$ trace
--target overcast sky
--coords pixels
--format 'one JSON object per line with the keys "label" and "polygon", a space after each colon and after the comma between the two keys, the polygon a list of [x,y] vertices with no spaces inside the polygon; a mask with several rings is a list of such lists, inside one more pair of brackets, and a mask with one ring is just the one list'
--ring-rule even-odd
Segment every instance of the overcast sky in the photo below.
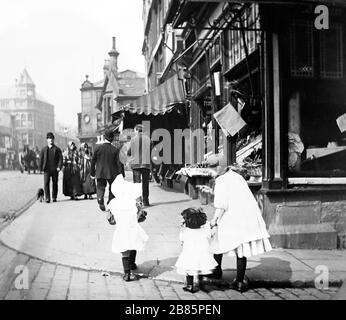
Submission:
{"label": "overcast sky", "polygon": [[120,53],[118,66],[120,70],[131,69],[144,73],[144,60],[141,51],[143,41],[142,0],[4,0],[0,0],[0,84],[12,84],[25,66],[36,85],[36,90],[44,97],[55,106],[56,119],[69,125],[77,126],[77,114],[81,109],[80,93],[79,89],[87,73],[92,81],[102,80],[104,60],[108,58],[108,53],[112,46],[112,35],[117,37],[117,49]]}

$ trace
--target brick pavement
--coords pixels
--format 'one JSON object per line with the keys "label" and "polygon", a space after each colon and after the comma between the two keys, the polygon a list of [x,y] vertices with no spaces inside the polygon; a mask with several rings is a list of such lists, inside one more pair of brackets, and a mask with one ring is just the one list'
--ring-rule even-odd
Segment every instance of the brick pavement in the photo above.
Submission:
{"label": "brick pavement", "polygon": [[[108,276],[103,276],[102,272],[81,270],[79,269],[41,261],[16,252],[1,245],[0,250],[0,299],[13,300],[330,300],[336,293],[338,288],[332,287],[327,290],[318,290],[314,288],[254,288],[243,294],[230,289],[218,290],[214,286],[209,293],[199,291],[193,294],[183,291],[181,283],[169,281],[156,280],[152,278],[140,278],[139,281],[124,282],[119,274],[112,273]],[[17,284],[25,284],[25,281],[18,281],[23,275],[15,272],[16,267],[23,265],[28,271],[28,289],[18,289]]]}
{"label": "brick pavement", "polygon": [[[98,210],[95,201],[67,201],[62,196],[56,205],[35,204],[1,233],[1,239],[6,245],[0,245],[0,299],[31,299],[64,300],[84,299],[143,300],[151,299],[192,300],[289,300],[304,299],[308,300],[329,299],[336,293],[337,288],[322,291],[312,288],[284,288],[298,283],[312,286],[315,275],[314,268],[322,263],[330,268],[330,282],[338,285],[345,272],[345,252],[340,251],[276,250],[267,254],[249,259],[248,274],[255,288],[243,294],[228,289],[222,290],[213,287],[209,294],[201,291],[194,294],[183,292],[182,287],[183,277],[178,275],[172,267],[180,250],[178,238],[179,226],[179,211],[187,206],[200,205],[197,200],[192,201],[187,196],[169,191],[164,191],[160,187],[151,185],[151,190],[153,206],[148,209],[148,219],[143,225],[150,237],[149,250],[140,253],[137,262],[139,269],[144,275],[138,282],[125,283],[119,274],[121,270],[121,260],[111,254],[109,246],[113,230],[106,222],[104,214]],[[24,266],[28,269],[29,285],[27,289],[18,289],[18,266]],[[225,279],[230,280],[234,275],[234,269],[227,269],[235,263],[231,258],[225,258]],[[30,175],[24,178],[41,181],[42,177]],[[111,276],[102,276],[102,270],[107,270]],[[205,207],[209,216],[211,208]],[[31,188],[36,187],[36,182],[32,182]],[[270,288],[273,281],[276,288]]]}

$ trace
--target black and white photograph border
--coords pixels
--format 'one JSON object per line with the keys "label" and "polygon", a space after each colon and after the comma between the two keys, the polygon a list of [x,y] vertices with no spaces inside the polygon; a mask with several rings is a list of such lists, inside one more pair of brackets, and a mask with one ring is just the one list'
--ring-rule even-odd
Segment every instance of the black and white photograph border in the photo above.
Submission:
{"label": "black and white photograph border", "polygon": [[346,249],[346,0],[165,0],[35,1],[13,0],[0,3],[0,43],[2,50],[0,67],[0,300],[121,300],[123,316],[218,316],[230,311],[223,301],[327,301],[346,300]]}

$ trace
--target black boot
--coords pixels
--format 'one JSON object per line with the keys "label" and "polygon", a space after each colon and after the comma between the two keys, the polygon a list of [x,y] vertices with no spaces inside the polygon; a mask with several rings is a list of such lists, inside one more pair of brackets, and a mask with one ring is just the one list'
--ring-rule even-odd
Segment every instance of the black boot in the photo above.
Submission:
{"label": "black boot", "polygon": [[136,270],[137,268],[137,266],[135,262],[136,258],[137,251],[135,250],[131,250],[130,255],[130,266],[131,270]]}
{"label": "black boot", "polygon": [[217,263],[218,264],[216,268],[214,269],[212,274],[208,275],[209,278],[217,279],[221,279],[222,277],[222,266],[221,268],[222,262],[223,254],[214,254],[214,258]]}
{"label": "black boot", "polygon": [[137,277],[131,273],[130,266],[130,258],[128,257],[123,257],[122,259],[124,271],[123,280],[128,282],[129,281],[137,280]]}
{"label": "black boot", "polygon": [[194,287],[193,276],[187,275],[186,278],[186,286],[184,287],[183,288],[184,291],[187,291],[193,293],[195,292]]}
{"label": "black boot", "polygon": [[204,277],[203,275],[199,275],[198,278],[199,285],[199,289],[204,292],[207,292],[208,294],[209,290],[207,288],[206,290]]}
{"label": "black boot", "polygon": [[247,258],[245,257],[239,258],[237,255],[237,275],[236,279],[234,279],[231,285],[231,288],[240,292],[244,292],[248,290],[249,288],[249,284],[248,279],[245,279],[245,275],[247,263]]}

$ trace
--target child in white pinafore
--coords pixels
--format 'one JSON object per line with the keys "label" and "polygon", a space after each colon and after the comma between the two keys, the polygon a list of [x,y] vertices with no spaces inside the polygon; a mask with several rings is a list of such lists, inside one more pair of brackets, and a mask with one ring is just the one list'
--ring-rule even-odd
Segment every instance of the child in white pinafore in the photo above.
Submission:
{"label": "child in white pinafore", "polygon": [[136,204],[142,193],[141,184],[135,184],[124,180],[123,176],[119,174],[111,185],[111,190],[115,198],[111,200],[108,206],[116,221],[116,226],[113,237],[112,246],[112,252],[122,254],[122,259],[124,271],[123,279],[126,281],[136,280],[138,278],[130,272],[137,268],[135,261],[137,251],[143,250],[145,243],[148,239],[146,232],[141,227],[138,222],[137,213],[137,206]]}
{"label": "child in white pinafore", "polygon": [[183,225],[180,234],[180,240],[182,243],[183,249],[175,265],[179,274],[186,275],[186,286],[182,288],[184,291],[195,292],[194,283],[194,276],[198,276],[199,286],[200,290],[205,290],[202,279],[203,279],[203,275],[211,274],[213,269],[218,265],[210,252],[209,245],[209,241],[211,237],[211,231],[209,222],[207,220],[207,216],[201,209],[193,208],[188,208],[181,213],[183,220]]}

